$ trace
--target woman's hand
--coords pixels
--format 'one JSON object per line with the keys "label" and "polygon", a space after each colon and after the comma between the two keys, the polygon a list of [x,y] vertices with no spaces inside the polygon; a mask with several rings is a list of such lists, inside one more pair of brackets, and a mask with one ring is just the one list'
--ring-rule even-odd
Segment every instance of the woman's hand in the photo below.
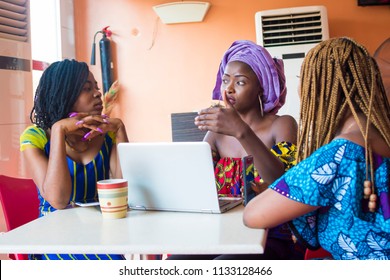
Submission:
{"label": "woman's hand", "polygon": [[199,111],[194,123],[201,130],[207,131],[211,131],[217,133],[228,135],[235,137],[239,137],[243,130],[247,125],[241,118],[238,113],[230,102],[226,97],[226,91],[223,92],[223,99],[226,107],[218,106],[213,106]]}
{"label": "woman's hand", "polygon": [[71,126],[71,129],[68,129],[68,133],[72,134],[76,133],[79,134],[81,133],[84,140],[94,139],[93,138],[99,135],[111,132],[117,133],[120,129],[120,128],[124,127],[123,123],[120,119],[116,118],[110,118],[106,115],[90,115],[86,113],[73,113],[70,115],[70,119],[73,119],[73,126]]}
{"label": "woman's hand", "polygon": [[[267,189],[269,185],[269,184],[262,180],[259,182],[251,182],[251,188],[256,194],[257,195],[261,193]],[[243,185],[240,189],[242,196],[244,196],[244,189]]]}
{"label": "woman's hand", "polygon": [[256,194],[257,195],[263,192],[264,191],[268,188],[269,184],[263,181],[259,182],[251,182],[251,187],[252,189]]}

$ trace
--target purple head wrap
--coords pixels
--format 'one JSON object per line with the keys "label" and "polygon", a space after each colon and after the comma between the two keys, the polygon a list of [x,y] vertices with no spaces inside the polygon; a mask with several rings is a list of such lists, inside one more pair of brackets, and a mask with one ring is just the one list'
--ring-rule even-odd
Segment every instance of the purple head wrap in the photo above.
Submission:
{"label": "purple head wrap", "polygon": [[212,98],[222,100],[222,95],[220,89],[225,68],[230,61],[238,61],[243,62],[249,65],[259,79],[260,84],[264,91],[262,98],[264,112],[276,114],[285,102],[286,95],[287,91],[286,86],[286,81],[284,73],[284,65],[282,59],[272,58],[266,49],[250,41],[244,40],[240,40],[234,42],[231,46],[225,53],[221,61],[214,88]]}

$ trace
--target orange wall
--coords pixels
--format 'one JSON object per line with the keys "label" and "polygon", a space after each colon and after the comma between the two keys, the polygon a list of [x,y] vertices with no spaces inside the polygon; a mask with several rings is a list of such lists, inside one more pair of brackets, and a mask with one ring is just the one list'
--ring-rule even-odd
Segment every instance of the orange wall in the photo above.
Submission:
{"label": "orange wall", "polygon": [[[257,11],[301,6],[322,5],[327,6],[330,36],[349,36],[366,46],[371,53],[390,35],[390,6],[357,7],[357,0],[345,0],[341,1],[327,0],[318,1],[306,0],[285,1],[279,0],[268,1],[264,0],[208,0],[211,6],[204,22],[170,25],[164,25],[153,11],[152,6],[179,0],[75,0],[76,58],[89,63],[93,34],[107,25],[113,32],[112,39],[114,43],[113,52],[115,68],[115,75],[122,85],[119,102],[113,114],[117,116],[121,116],[125,123],[131,141],[171,141],[171,131],[170,114],[176,112],[185,112],[197,110],[211,105],[211,95],[219,62],[223,53],[235,39],[243,39],[256,40],[255,33],[254,16]],[[96,80],[101,81],[99,57],[96,66],[90,66]]]}

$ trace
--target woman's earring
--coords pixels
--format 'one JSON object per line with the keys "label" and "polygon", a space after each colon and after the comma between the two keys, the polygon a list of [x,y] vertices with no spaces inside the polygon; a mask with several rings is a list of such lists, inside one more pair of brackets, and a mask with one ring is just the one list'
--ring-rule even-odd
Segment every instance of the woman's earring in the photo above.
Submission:
{"label": "woman's earring", "polygon": [[264,114],[263,110],[263,106],[262,102],[261,97],[262,96],[258,95],[260,110],[262,118]]}

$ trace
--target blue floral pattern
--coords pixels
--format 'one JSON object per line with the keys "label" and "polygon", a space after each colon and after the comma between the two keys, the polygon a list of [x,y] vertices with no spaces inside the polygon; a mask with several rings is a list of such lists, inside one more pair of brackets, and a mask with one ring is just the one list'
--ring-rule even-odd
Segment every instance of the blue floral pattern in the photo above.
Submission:
{"label": "blue floral pattern", "polygon": [[321,207],[317,210],[291,221],[290,226],[296,236],[310,249],[321,247],[330,252],[335,259],[390,259],[390,213],[389,176],[390,160],[374,154],[374,173],[375,190],[378,196],[378,208],[376,212],[372,213],[368,211],[368,200],[363,198],[363,185],[366,169],[364,148],[354,143],[344,139],[336,139],[327,145],[320,148],[308,158],[291,169],[271,185],[270,188],[291,199],[302,203]]}

